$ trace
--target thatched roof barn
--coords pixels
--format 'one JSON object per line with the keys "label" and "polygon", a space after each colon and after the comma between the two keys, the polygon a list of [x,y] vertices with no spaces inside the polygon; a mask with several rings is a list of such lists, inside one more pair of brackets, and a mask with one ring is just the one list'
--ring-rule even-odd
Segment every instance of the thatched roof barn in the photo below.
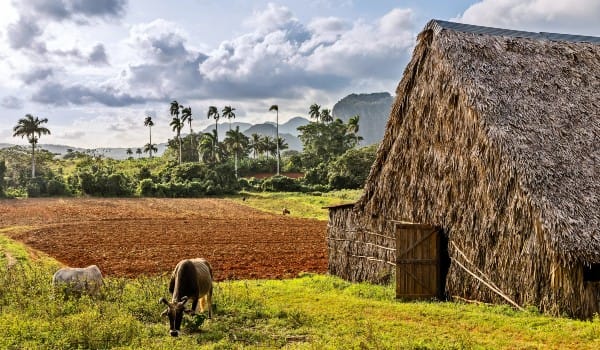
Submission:
{"label": "thatched roof barn", "polygon": [[[352,207],[330,208],[330,271],[350,279],[375,281],[406,260],[390,258],[390,250],[401,251],[397,222],[419,223],[439,228],[442,240],[437,254],[446,253],[451,260],[436,269],[445,295],[490,302],[507,302],[521,306],[532,305],[547,313],[588,317],[600,311],[600,38],[547,33],[532,33],[483,27],[433,20],[420,33],[412,57],[396,90],[397,94],[383,140],[367,181],[363,197]],[[368,244],[383,248],[379,252],[359,250]],[[348,273],[358,266],[361,272]],[[368,260],[359,264],[360,256]]]}

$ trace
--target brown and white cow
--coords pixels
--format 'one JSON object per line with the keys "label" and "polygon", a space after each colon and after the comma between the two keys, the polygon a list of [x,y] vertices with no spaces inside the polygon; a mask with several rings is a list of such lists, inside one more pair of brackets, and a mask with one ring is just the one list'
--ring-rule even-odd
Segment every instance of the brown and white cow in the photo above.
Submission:
{"label": "brown and white cow", "polygon": [[[212,297],[213,287],[212,282],[213,274],[211,266],[205,259],[199,258],[182,260],[176,266],[172,274],[169,286],[169,291],[172,295],[172,299],[169,303],[165,298],[161,298],[160,302],[166,304],[167,308],[162,315],[168,315],[170,324],[170,336],[178,336],[184,312],[187,313],[196,314],[199,303],[202,312],[208,310],[208,318],[212,317]],[[190,299],[192,302],[191,310],[186,310],[185,305]]]}

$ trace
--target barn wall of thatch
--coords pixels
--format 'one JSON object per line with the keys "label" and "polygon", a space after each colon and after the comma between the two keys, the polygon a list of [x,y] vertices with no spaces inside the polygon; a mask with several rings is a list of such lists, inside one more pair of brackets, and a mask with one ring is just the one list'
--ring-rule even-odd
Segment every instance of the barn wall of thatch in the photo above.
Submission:
{"label": "barn wall of thatch", "polygon": [[329,221],[327,231],[328,251],[328,270],[330,274],[338,276],[350,281],[366,281],[374,283],[388,283],[393,276],[396,257],[395,248],[395,237],[389,234],[385,235],[379,232],[387,231],[383,227],[373,228],[367,227],[360,221],[360,215],[353,209],[353,205],[329,208]]}
{"label": "barn wall of thatch", "polygon": [[[378,228],[377,234],[393,237],[391,219],[441,226],[449,241],[448,251],[452,260],[447,279],[446,290],[448,294],[499,304],[505,300],[466,271],[465,268],[490,283],[520,306],[535,305],[542,311],[554,314],[564,313],[579,317],[588,317],[598,310],[599,293],[598,284],[583,283],[581,264],[561,254],[547,232],[557,227],[545,227],[542,212],[523,185],[523,175],[512,159],[506,158],[505,146],[490,139],[489,126],[474,107],[469,86],[455,77],[459,75],[444,49],[444,35],[434,35],[430,30],[421,34],[413,56],[397,89],[397,95],[380,149],[365,188],[364,194],[356,208],[359,214],[341,213],[335,219],[351,222],[345,232],[360,231],[359,227]],[[356,273],[355,279],[373,280],[373,273]],[[357,245],[346,244],[341,251],[352,251]],[[368,243],[373,237],[365,237]]]}

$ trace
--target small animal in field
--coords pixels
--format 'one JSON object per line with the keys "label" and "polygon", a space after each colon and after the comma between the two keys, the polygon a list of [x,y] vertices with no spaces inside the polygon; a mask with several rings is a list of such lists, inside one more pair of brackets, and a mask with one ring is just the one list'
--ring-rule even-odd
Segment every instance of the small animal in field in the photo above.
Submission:
{"label": "small animal in field", "polygon": [[287,208],[283,208],[283,212],[282,213],[283,215],[290,214],[290,212]]}
{"label": "small animal in field", "polygon": [[[159,301],[167,305],[167,309],[162,313],[162,316],[168,316],[170,325],[170,336],[179,336],[180,328],[184,313],[195,314],[199,305],[202,312],[208,311],[208,318],[212,317],[212,301],[213,285],[212,286],[213,275],[212,267],[204,258],[182,259],[176,266],[171,276],[169,287],[169,292],[173,295],[170,303],[163,297]],[[185,305],[190,300],[192,301],[191,310],[186,310]]]}
{"label": "small animal in field", "polygon": [[101,271],[96,265],[91,265],[84,268],[77,268],[67,267],[59,269],[53,276],[52,283],[55,289],[61,289],[65,294],[65,298],[69,295],[81,296],[83,294],[88,294],[95,297],[99,292],[104,283]]}

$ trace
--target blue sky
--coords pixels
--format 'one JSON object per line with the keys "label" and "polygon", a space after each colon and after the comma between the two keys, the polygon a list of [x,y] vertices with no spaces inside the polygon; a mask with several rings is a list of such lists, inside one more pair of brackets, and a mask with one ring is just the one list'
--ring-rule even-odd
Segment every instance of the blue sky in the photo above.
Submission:
{"label": "blue sky", "polygon": [[460,0],[456,1],[326,0],[283,1],[205,0],[1,0],[0,6],[0,142],[25,144],[25,140],[12,138],[12,128],[18,119],[29,113],[48,120],[52,135],[42,137],[41,142],[84,147],[141,147],[146,143],[147,129],[142,125],[146,112],[154,113],[153,141],[164,142],[173,135],[169,127],[168,105],[173,99],[192,107],[195,131],[213,123],[205,117],[208,106],[233,106],[237,113],[236,121],[254,123],[275,119],[267,110],[272,103],[280,105],[280,120],[284,121],[296,115],[306,116],[309,104],[316,103],[328,108],[349,93],[393,92],[409,59],[418,32],[432,18],[513,29],[583,34],[600,36],[600,0]]}

